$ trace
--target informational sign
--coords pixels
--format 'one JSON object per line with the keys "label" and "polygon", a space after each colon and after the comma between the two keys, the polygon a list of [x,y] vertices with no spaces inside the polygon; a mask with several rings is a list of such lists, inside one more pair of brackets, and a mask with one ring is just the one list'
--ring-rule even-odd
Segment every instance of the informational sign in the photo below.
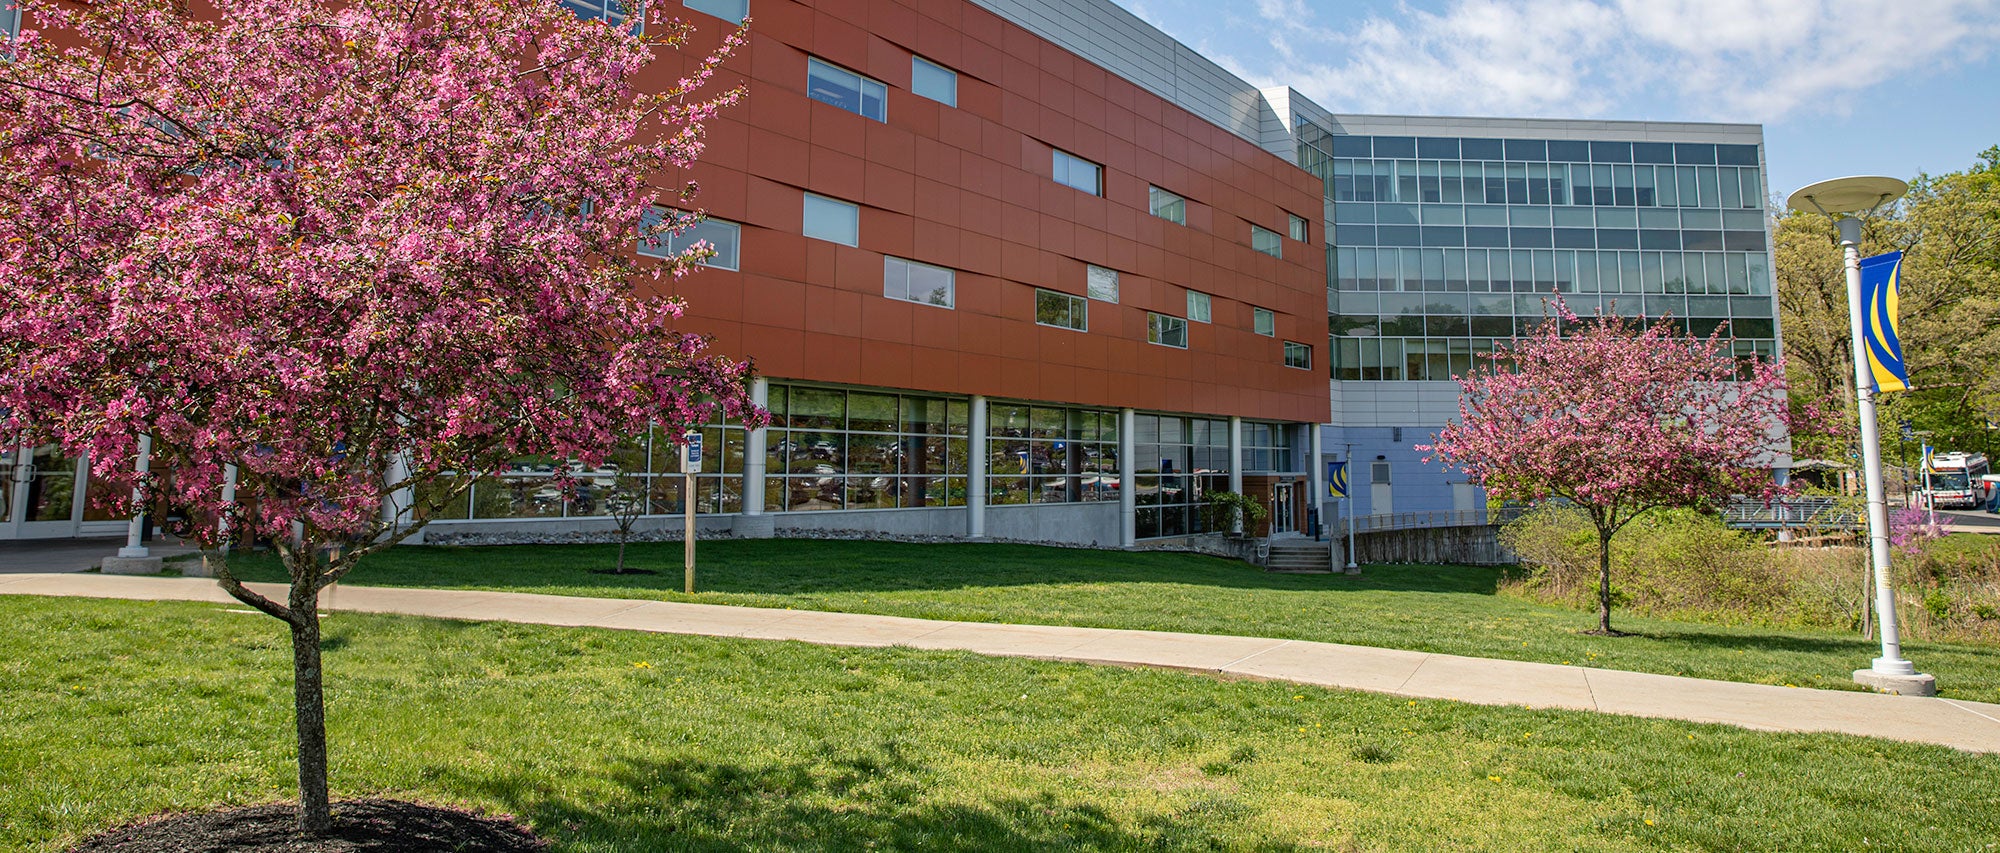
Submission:
{"label": "informational sign", "polygon": [[703,437],[700,431],[689,431],[684,436],[685,443],[683,449],[683,469],[687,474],[699,473],[702,466],[703,450]]}
{"label": "informational sign", "polygon": [[1899,424],[1902,440],[1907,441],[1915,440],[1915,433],[1912,421],[1908,419],[1902,419]]}

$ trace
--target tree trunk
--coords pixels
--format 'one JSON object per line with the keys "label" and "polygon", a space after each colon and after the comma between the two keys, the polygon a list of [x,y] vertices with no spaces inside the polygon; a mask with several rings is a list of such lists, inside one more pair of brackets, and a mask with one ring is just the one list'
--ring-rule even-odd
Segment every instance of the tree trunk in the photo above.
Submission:
{"label": "tree trunk", "polygon": [[618,549],[616,566],[614,570],[614,574],[624,574],[624,560],[626,548],[626,536],[621,532]]}
{"label": "tree trunk", "polygon": [[1617,633],[1610,624],[1611,602],[1610,579],[1612,531],[1600,527],[1600,542],[1599,613],[1599,625],[1595,633],[1614,637]]}
{"label": "tree trunk", "polygon": [[308,591],[295,582],[290,601],[294,664],[296,730],[298,745],[298,773],[300,804],[298,827],[307,836],[323,835],[331,826],[323,685],[320,625],[317,609],[317,591]]}

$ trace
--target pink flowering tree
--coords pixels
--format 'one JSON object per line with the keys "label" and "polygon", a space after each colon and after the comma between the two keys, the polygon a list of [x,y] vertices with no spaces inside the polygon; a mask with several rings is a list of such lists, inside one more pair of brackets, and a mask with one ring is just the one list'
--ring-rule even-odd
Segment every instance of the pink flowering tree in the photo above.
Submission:
{"label": "pink flowering tree", "polygon": [[1719,331],[1706,338],[1685,337],[1674,323],[1603,315],[1581,320],[1558,301],[1554,307],[1559,316],[1493,357],[1493,367],[1461,379],[1460,417],[1418,448],[1459,469],[1494,497],[1532,502],[1561,497],[1583,510],[1595,525],[1599,543],[1599,621],[1593,633],[1612,636],[1610,562],[1612,537],[1632,520],[1655,507],[1713,506],[1737,494],[1768,498],[1787,491],[1771,479],[1772,465],[1786,454],[1791,419],[1781,364],[1740,362],[1729,354],[1730,340]]}
{"label": "pink flowering tree", "polygon": [[[291,575],[283,600],[251,590],[220,566],[219,582],[233,597],[288,624],[293,641],[302,829],[318,833],[330,825],[317,596],[369,554],[410,536],[430,513],[522,453],[597,464],[617,441],[656,422],[672,435],[721,411],[756,426],[765,418],[747,399],[748,366],[705,351],[705,339],[675,330],[683,303],[647,292],[693,270],[705,245],[666,262],[633,257],[637,228],[653,237],[691,222],[685,171],[702,151],[702,124],[743,92],[703,93],[716,66],[745,39],[737,30],[713,56],[681,58],[692,30],[650,3],[643,20],[586,21],[551,0],[215,0],[194,7],[172,0],[103,0],[89,5],[27,0],[27,27],[0,62],[0,444],[52,441],[91,460],[93,477],[223,525],[195,525],[187,534],[213,546],[224,534],[269,538]],[[134,484],[136,438],[150,436],[154,475]],[[407,512],[384,511],[386,496],[413,495]],[[222,497],[233,468],[234,500]]]}

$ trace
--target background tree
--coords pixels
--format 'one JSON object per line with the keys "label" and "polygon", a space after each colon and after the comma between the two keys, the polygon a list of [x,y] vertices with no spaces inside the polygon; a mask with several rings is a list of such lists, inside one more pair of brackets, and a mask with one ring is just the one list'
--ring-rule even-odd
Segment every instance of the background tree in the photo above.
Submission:
{"label": "background tree", "polygon": [[1585,322],[1557,301],[1558,316],[1492,357],[1494,367],[1461,379],[1460,420],[1446,426],[1423,450],[1456,467],[1495,497],[1532,502],[1562,497],[1585,512],[1595,528],[1598,544],[1598,634],[1619,636],[1610,623],[1612,538],[1631,521],[1655,507],[1699,507],[1717,504],[1736,494],[1768,496],[1782,491],[1771,478],[1770,465],[1787,450],[1786,429],[1791,422],[1781,365],[1733,359],[1721,330],[1705,339],[1685,337],[1677,324],[1601,314]]}
{"label": "background tree", "polygon": [[[1897,436],[1896,422],[1908,418],[1938,446],[1966,450],[1989,448],[1988,422],[2000,422],[2000,145],[1986,150],[1972,168],[1939,176],[1917,175],[1904,199],[1865,222],[1862,255],[1904,251],[1900,337],[1913,384],[1910,392],[1884,396],[1880,410],[1887,436]],[[1854,422],[1853,370],[1844,279],[1834,226],[1827,217],[1813,213],[1791,213],[1777,222],[1775,255],[1784,346],[1795,388],[1818,400],[1838,395],[1846,423]],[[1845,448],[1826,450],[1825,456],[1845,457]]]}
{"label": "background tree", "polygon": [[[220,567],[219,582],[232,596],[288,625],[293,643],[302,829],[318,833],[329,825],[317,594],[372,552],[410,535],[432,511],[524,452],[595,466],[614,442],[656,420],[672,435],[723,410],[754,425],[763,423],[745,392],[747,365],[704,352],[705,340],[674,330],[683,304],[641,292],[655,281],[689,272],[697,255],[639,263],[631,251],[638,223],[702,150],[702,122],[742,93],[698,94],[743,32],[727,37],[715,56],[681,56],[692,30],[651,8],[642,27],[583,20],[551,0],[220,0],[195,8],[173,0],[109,0],[89,5],[28,1],[28,21],[48,31],[23,33],[0,66],[0,443],[56,441],[71,455],[88,454],[95,479],[130,486],[137,435],[151,436],[154,470],[172,469],[171,483],[148,477],[153,499],[272,540],[291,576],[286,601],[260,596]],[[383,518],[385,495],[415,493],[412,516]],[[221,500],[225,465],[239,471],[235,502]]]}

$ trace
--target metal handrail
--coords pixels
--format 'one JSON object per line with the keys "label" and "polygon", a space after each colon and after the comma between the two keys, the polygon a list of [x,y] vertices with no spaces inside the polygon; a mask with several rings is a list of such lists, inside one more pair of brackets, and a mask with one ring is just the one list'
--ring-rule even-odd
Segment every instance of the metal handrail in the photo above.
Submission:
{"label": "metal handrail", "polygon": [[[1485,526],[1504,524],[1518,517],[1525,510],[1517,507],[1507,507],[1490,511],[1486,509],[1389,513],[1354,517],[1353,528],[1357,534],[1393,530],[1446,527]],[[1346,519],[1335,519],[1333,532],[1337,535],[1345,535]]]}

